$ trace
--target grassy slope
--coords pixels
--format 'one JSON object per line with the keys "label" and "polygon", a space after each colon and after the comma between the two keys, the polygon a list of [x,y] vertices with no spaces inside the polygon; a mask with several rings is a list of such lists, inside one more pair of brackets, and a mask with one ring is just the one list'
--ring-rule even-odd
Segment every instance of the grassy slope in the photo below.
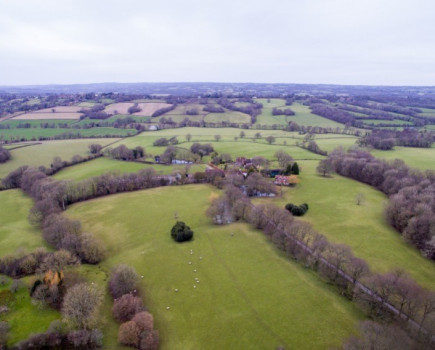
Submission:
{"label": "grassy slope", "polygon": [[[294,103],[290,106],[285,106],[285,101],[281,99],[271,99],[269,103],[266,99],[258,99],[258,102],[263,104],[262,114],[258,116],[256,124],[263,125],[274,125],[272,124],[286,125],[292,121],[296,122],[298,125],[303,126],[335,127],[344,128],[343,124],[335,122],[319,116],[312,114],[309,108],[299,103]],[[296,113],[295,116],[286,116],[282,115],[278,116],[272,116],[272,110],[274,107],[283,109],[288,108],[292,109]]]}
{"label": "grassy slope", "polygon": [[390,160],[398,158],[403,160],[408,166],[422,170],[435,170],[435,145],[431,148],[423,148],[401,147],[396,146],[393,150],[389,151],[373,150],[370,152],[376,157],[385,159]]}
{"label": "grassy slope", "polygon": [[356,146],[356,142],[358,138],[353,136],[339,135],[335,135],[335,137],[324,138],[324,135],[316,135],[316,137],[314,140],[322,150],[325,150],[329,152],[333,150],[338,147],[342,146],[343,148],[347,149],[353,146]]}
{"label": "grassy slope", "polygon": [[29,224],[27,218],[29,211],[33,204],[31,199],[26,196],[19,190],[0,191],[0,257],[13,253],[19,248],[20,248],[30,251],[37,247],[46,246],[41,236],[40,231],[33,226]]}
{"label": "grassy slope", "polygon": [[[166,174],[170,174],[177,169],[184,169],[185,165],[175,165],[171,166],[161,165],[152,165],[133,162],[120,161],[107,158],[104,157],[70,167],[66,168],[53,176],[58,180],[76,180],[76,181],[100,175],[104,173],[113,172],[129,173],[138,171],[141,169],[150,168],[154,168],[157,173]],[[199,171],[204,171],[206,165],[191,165],[189,172],[192,173]]]}
{"label": "grassy slope", "polygon": [[[38,247],[42,247],[46,246],[39,230],[29,224],[27,217],[29,210],[32,205],[31,199],[22,194],[19,190],[0,191],[0,257],[14,253],[17,249],[31,251]],[[52,321],[59,318],[59,313],[53,310],[47,309],[40,309],[32,304],[27,287],[23,287],[17,293],[13,294],[12,300],[8,305],[11,311],[9,313],[0,316],[0,320],[4,320],[8,321],[11,327],[9,344],[13,344],[28,337],[31,333],[42,332],[46,330]],[[4,293],[10,287],[10,281],[9,284],[0,288],[0,293]],[[28,284],[28,279],[23,279],[24,283]],[[2,304],[0,294],[0,305]]]}
{"label": "grassy slope", "polygon": [[0,165],[0,178],[4,177],[9,173],[19,167],[24,165],[37,166],[43,165],[49,167],[54,157],[58,156],[65,160],[70,160],[74,155],[78,154],[83,156],[88,154],[88,145],[95,143],[100,144],[104,146],[117,140],[118,139],[88,139],[66,140],[46,141],[41,144],[35,145],[14,150],[11,151],[12,159],[5,163]]}
{"label": "grassy slope", "polygon": [[0,129],[0,137],[2,137],[6,140],[20,139],[24,138],[29,140],[33,138],[38,139],[39,137],[43,137],[47,138],[52,137],[63,134],[79,134],[83,137],[93,137],[113,135],[118,136],[124,136],[135,135],[138,131],[134,129],[122,129],[110,127],[95,127],[87,129],[61,128],[26,128],[4,129]]}
{"label": "grassy slope", "polygon": [[296,122],[299,126],[312,126],[338,128],[344,129],[344,124],[336,122],[322,117],[311,113],[310,108],[299,103],[294,103],[289,107],[297,114],[294,116],[288,117],[288,122],[292,121]]}
{"label": "grassy slope", "polygon": [[[8,321],[10,328],[10,337],[8,343],[11,345],[27,338],[33,333],[38,333],[46,331],[52,321],[61,318],[57,311],[47,308],[39,308],[32,303],[28,289],[29,283],[26,278],[22,280],[26,284],[17,292],[12,295],[12,299],[7,303],[10,310],[7,314],[0,316],[0,321]],[[11,282],[11,281],[5,286],[0,286],[0,293],[8,293],[7,291]]]}
{"label": "grassy slope", "polygon": [[240,112],[227,110],[226,111],[225,113],[210,113],[205,116],[204,119],[205,122],[219,123],[220,122],[243,123],[248,124],[252,121],[249,115]]}
{"label": "grassy slope", "polygon": [[[350,303],[340,297],[312,273],[282,256],[265,238],[262,234],[244,224],[236,224],[222,227],[212,226],[204,215],[212,193],[212,188],[204,185],[162,188],[112,196],[75,205],[68,209],[67,214],[82,221],[85,229],[94,233],[106,243],[109,258],[102,263],[102,272],[88,268],[89,276],[95,276],[94,280],[103,282],[102,275],[116,264],[125,263],[133,265],[140,275],[145,276],[142,282],[146,304],[155,317],[155,324],[161,335],[161,349],[223,349],[227,348],[246,349],[271,349],[283,344],[288,348],[300,348],[321,349],[339,345],[342,339],[354,331],[355,323],[361,316]],[[175,212],[195,230],[195,241],[178,245],[171,241],[169,233]],[[110,313],[106,308],[107,322],[104,329],[107,333],[106,348],[115,349],[117,325],[110,319]],[[193,289],[195,275],[201,282]],[[188,254],[193,249],[193,255]]]}
{"label": "grassy slope", "polygon": [[[303,219],[312,223],[315,229],[332,241],[348,244],[356,256],[365,259],[373,270],[380,272],[385,272],[395,268],[400,268],[405,270],[422,285],[435,289],[435,281],[433,277],[435,273],[435,264],[421,256],[419,252],[409,244],[407,244],[397,232],[389,226],[383,216],[383,210],[387,197],[367,185],[336,175],[330,178],[324,178],[316,174],[315,169],[317,162],[313,161],[299,162],[303,170],[300,176],[301,182],[297,187],[285,190],[284,197],[272,200],[277,204],[283,206],[289,202],[300,204],[304,202],[309,203],[310,209]],[[355,198],[358,193],[363,193],[366,199],[364,204],[360,206],[355,204]]]}

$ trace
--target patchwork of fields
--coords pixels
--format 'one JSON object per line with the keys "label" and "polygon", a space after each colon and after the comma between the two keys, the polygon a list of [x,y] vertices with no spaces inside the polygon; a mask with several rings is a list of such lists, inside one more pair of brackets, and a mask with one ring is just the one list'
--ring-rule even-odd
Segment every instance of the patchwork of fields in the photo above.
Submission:
{"label": "patchwork of fields", "polygon": [[[204,213],[212,200],[222,193],[208,184],[164,187],[115,195],[74,204],[64,214],[81,221],[85,232],[91,232],[104,243],[106,258],[98,265],[86,265],[72,268],[88,280],[98,284],[105,292],[101,328],[104,333],[104,349],[126,349],[117,342],[118,325],[111,316],[112,301],[107,292],[107,277],[113,267],[122,262],[133,266],[143,278],[141,282],[145,304],[155,318],[155,324],[160,333],[160,349],[271,349],[283,346],[287,349],[314,349],[339,348],[345,338],[357,332],[356,324],[365,317],[355,306],[313,272],[296,263],[275,248],[261,232],[244,223],[214,226]],[[345,125],[312,113],[308,106],[298,102],[286,107],[284,99],[257,99],[264,107],[255,124],[248,128],[184,127],[137,133],[170,117],[177,124],[186,119],[200,123],[251,123],[250,114],[225,109],[225,113],[210,113],[203,111],[204,104],[193,102],[179,105],[173,110],[158,117],[151,118],[153,112],[172,105],[161,100],[143,100],[116,103],[111,99],[103,111],[114,115],[104,120],[80,119],[80,110],[94,106],[96,102],[83,102],[74,106],[59,106],[26,113],[0,122],[0,139],[7,140],[50,138],[66,132],[92,138],[7,144],[13,158],[0,166],[0,179],[22,165],[50,167],[54,157],[69,161],[74,155],[89,156],[89,145],[143,147],[150,159],[163,153],[166,148],[152,145],[157,139],[177,137],[178,143],[174,146],[180,151],[189,150],[194,143],[210,143],[218,154],[229,154],[232,158],[262,156],[271,161],[271,167],[277,166],[276,152],[282,150],[291,155],[300,166],[299,184],[295,187],[282,189],[276,198],[256,198],[253,203],[271,202],[281,207],[290,202],[297,204],[308,203],[310,209],[301,220],[308,222],[331,241],[348,245],[356,256],[366,260],[372,271],[382,273],[396,269],[402,269],[424,287],[435,291],[435,265],[404,240],[385,220],[383,213],[388,198],[369,186],[337,175],[323,177],[316,174],[316,166],[324,157],[301,147],[307,134],[272,129],[272,125],[286,126],[292,121],[303,127],[312,126],[342,130]],[[18,190],[0,191],[0,257],[47,246],[38,227],[30,225],[27,217],[33,201]],[[131,173],[151,167],[159,174],[172,174],[177,171],[204,172],[211,157],[206,155],[200,163],[187,166],[154,164],[114,160],[105,156],[66,168],[53,176],[56,180],[78,181],[108,173]],[[40,309],[32,303],[27,288],[22,288],[14,297],[11,312],[0,319],[6,319],[11,325],[10,344],[47,329],[52,321],[60,318],[60,313],[47,308]],[[409,166],[422,170],[435,170],[435,148],[396,147],[390,151],[369,150],[374,156],[388,160],[401,159]],[[338,134],[314,134],[313,139],[321,149],[330,152],[339,146],[348,149],[357,145],[357,136]],[[195,232],[194,241],[175,245],[168,234],[176,217],[186,222]],[[364,123],[374,124],[413,124],[399,119],[388,121],[366,117]],[[272,108],[291,108],[295,116],[273,116]],[[422,117],[435,117],[435,110],[423,108]],[[131,115],[127,112],[136,102],[142,110]],[[120,127],[114,124],[127,117],[129,125]],[[250,102],[234,102],[238,108],[250,107]],[[354,202],[359,194],[365,199],[360,206]],[[31,276],[22,280],[28,288],[33,281]],[[6,286],[0,286],[0,292],[7,290],[12,282],[8,280]],[[197,109],[198,115],[190,115],[192,109]],[[263,125],[270,130],[255,129]],[[270,136],[274,138],[270,143],[265,139]],[[111,135],[120,136],[115,138],[102,138]],[[42,123],[49,123],[51,127],[43,127]],[[357,117],[364,114],[352,111]]]}

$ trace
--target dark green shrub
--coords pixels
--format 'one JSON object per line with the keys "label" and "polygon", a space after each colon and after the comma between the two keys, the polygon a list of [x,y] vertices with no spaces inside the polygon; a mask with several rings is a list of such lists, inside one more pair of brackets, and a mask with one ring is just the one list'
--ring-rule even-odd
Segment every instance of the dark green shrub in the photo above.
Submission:
{"label": "dark green shrub", "polygon": [[309,207],[307,203],[304,203],[299,206],[296,205],[292,203],[288,203],[284,208],[291,212],[293,216],[302,216],[308,211]]}
{"label": "dark green shrub", "polygon": [[176,223],[171,230],[171,235],[173,239],[177,242],[179,242],[188,241],[192,239],[193,235],[193,231],[184,222],[178,221]]}

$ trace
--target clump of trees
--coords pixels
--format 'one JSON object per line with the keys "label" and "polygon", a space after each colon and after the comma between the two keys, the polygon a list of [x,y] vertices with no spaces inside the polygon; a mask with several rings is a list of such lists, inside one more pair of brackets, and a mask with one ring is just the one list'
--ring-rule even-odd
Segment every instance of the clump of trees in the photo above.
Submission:
{"label": "clump of trees", "polygon": [[279,115],[291,116],[295,115],[295,112],[289,108],[284,109],[274,108],[272,110],[272,115],[276,116]]}
{"label": "clump of trees", "polygon": [[197,154],[199,155],[202,160],[203,156],[206,156],[214,152],[214,149],[212,145],[208,143],[206,144],[195,143],[193,144],[192,144],[190,149],[192,153]]}
{"label": "clump of trees", "polygon": [[62,306],[62,315],[65,322],[75,329],[91,329],[96,326],[99,320],[99,309],[103,300],[103,293],[96,285],[92,285],[88,283],[80,283],[69,289],[64,298]]}
{"label": "clump of trees", "polygon": [[142,110],[139,106],[138,103],[134,103],[134,105],[128,108],[128,113],[131,114],[137,113],[141,111]]}
{"label": "clump of trees", "polygon": [[20,342],[11,349],[17,350],[26,349],[44,350],[51,349],[55,350],[58,349],[97,349],[102,347],[102,343],[103,335],[101,331],[97,329],[87,330],[88,329],[75,330],[68,332],[64,332],[60,326],[52,330],[46,331],[48,332],[31,335],[27,340]]}
{"label": "clump of trees", "polygon": [[171,236],[174,240],[175,241],[180,243],[181,242],[188,241],[192,239],[194,233],[188,225],[181,221],[177,221],[175,225],[172,227],[171,232]]}
{"label": "clump of trees", "polygon": [[90,144],[92,145],[88,145],[90,146],[88,147],[91,154],[95,154],[100,153],[103,147],[99,144]]}
{"label": "clump of trees", "polygon": [[169,112],[173,110],[177,107],[177,104],[173,104],[173,105],[159,109],[152,114],[152,117],[157,117]]}
{"label": "clump of trees", "polygon": [[225,112],[224,108],[217,106],[216,106],[212,104],[207,104],[207,105],[203,107],[203,111],[205,111],[211,113],[223,113]]}
{"label": "clump of trees", "polygon": [[110,157],[114,159],[123,160],[128,160],[126,161],[142,158],[146,155],[145,150],[143,147],[139,146],[135,147],[136,148],[130,149],[125,145],[121,145],[117,147],[112,149],[111,148],[107,149],[105,153]]}
{"label": "clump of trees", "polygon": [[304,203],[300,205],[299,206],[292,203],[289,203],[285,205],[285,209],[292,213],[293,216],[303,216],[308,211],[309,207],[307,203]]}
{"label": "clump of trees", "polygon": [[126,294],[133,293],[138,290],[139,286],[139,277],[134,268],[124,264],[122,264],[117,266],[112,270],[111,275],[109,282],[109,289],[110,293],[114,299],[120,298],[121,296]]}
{"label": "clump of trees", "polygon": [[10,152],[6,149],[4,149],[0,144],[0,163],[4,163],[8,161],[11,157],[11,156]]}
{"label": "clump of trees", "polygon": [[131,267],[127,265],[119,265],[112,270],[109,285],[109,290],[114,300],[114,304],[112,310],[113,316],[117,322],[121,323],[118,333],[118,342],[123,345],[145,350],[157,350],[159,343],[159,335],[158,331],[154,329],[154,322],[152,314],[147,311],[143,304],[142,300],[138,295],[140,294],[139,287],[139,278],[135,270]]}
{"label": "clump of trees", "polygon": [[402,131],[386,130],[374,130],[362,137],[359,141],[360,145],[365,146],[370,146],[377,149],[386,150],[390,150],[394,148],[394,146],[415,147],[430,148],[435,140],[435,135],[430,132],[420,132],[410,129],[406,129]]}

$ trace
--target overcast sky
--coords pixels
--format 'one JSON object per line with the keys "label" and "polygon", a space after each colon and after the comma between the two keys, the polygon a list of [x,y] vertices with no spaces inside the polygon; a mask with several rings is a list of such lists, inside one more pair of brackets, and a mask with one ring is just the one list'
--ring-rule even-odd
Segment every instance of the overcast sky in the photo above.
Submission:
{"label": "overcast sky", "polygon": [[431,0],[238,0],[152,0],[0,0],[0,85],[89,83],[98,82],[178,82],[184,81],[318,83],[383,85],[435,85],[435,1]]}

